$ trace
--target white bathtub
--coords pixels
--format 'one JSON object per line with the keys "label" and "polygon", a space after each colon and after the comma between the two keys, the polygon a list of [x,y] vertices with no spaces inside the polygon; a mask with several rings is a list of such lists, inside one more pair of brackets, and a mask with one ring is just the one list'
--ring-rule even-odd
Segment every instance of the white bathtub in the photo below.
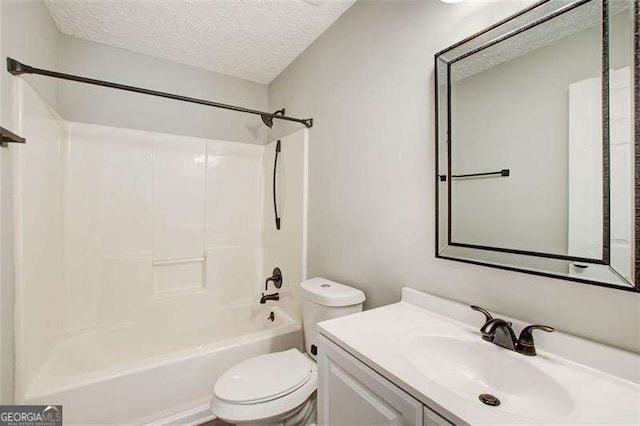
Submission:
{"label": "white bathtub", "polygon": [[[215,382],[222,373],[238,362],[257,355],[294,348],[302,348],[301,326],[277,308],[261,305],[252,305],[219,311],[214,324],[204,325],[198,330],[161,329],[150,324],[146,327],[120,326],[75,335],[61,340],[50,353],[38,376],[29,387],[23,404],[62,404],[65,424],[139,424],[144,423],[167,424],[195,424],[213,418],[208,411],[208,402]],[[267,318],[272,311],[276,314],[273,322]]]}

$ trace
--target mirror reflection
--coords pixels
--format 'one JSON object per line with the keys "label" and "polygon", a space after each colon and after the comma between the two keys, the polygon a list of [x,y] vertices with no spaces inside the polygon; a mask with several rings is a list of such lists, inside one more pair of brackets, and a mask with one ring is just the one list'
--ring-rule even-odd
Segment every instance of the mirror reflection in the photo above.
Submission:
{"label": "mirror reflection", "polygon": [[438,127],[438,256],[633,289],[635,281],[634,157],[633,95],[634,13],[632,1],[603,2],[592,0],[575,2],[549,1],[518,17],[437,55]]}

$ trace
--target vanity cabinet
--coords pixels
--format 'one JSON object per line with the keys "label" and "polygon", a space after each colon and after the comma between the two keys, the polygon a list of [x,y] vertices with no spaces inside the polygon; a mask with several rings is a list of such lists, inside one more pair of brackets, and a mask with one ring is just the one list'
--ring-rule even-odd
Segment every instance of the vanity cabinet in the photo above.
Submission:
{"label": "vanity cabinet", "polygon": [[407,393],[328,339],[321,335],[319,339],[318,362],[318,423],[322,426],[361,425],[447,426],[451,424]]}

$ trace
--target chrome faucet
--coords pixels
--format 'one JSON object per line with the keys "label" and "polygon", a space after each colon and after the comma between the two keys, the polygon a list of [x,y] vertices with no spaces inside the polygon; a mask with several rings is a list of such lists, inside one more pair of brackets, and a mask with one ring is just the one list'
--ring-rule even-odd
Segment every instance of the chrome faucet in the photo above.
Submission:
{"label": "chrome faucet", "polygon": [[552,327],[541,325],[531,325],[524,328],[517,339],[513,330],[512,323],[499,318],[495,318],[486,310],[472,304],[471,309],[478,311],[485,315],[486,322],[480,329],[483,340],[490,342],[502,347],[527,356],[536,356],[536,351],[532,334],[532,331],[537,329],[549,332],[556,330]]}

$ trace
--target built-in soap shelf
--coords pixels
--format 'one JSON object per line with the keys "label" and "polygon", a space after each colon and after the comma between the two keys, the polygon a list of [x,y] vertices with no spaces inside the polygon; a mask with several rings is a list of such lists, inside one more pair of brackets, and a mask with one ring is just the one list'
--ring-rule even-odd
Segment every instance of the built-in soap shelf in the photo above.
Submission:
{"label": "built-in soap shelf", "polygon": [[158,298],[178,295],[198,293],[204,291],[206,287],[206,255],[200,257],[152,260],[153,278],[153,288],[154,296]]}

